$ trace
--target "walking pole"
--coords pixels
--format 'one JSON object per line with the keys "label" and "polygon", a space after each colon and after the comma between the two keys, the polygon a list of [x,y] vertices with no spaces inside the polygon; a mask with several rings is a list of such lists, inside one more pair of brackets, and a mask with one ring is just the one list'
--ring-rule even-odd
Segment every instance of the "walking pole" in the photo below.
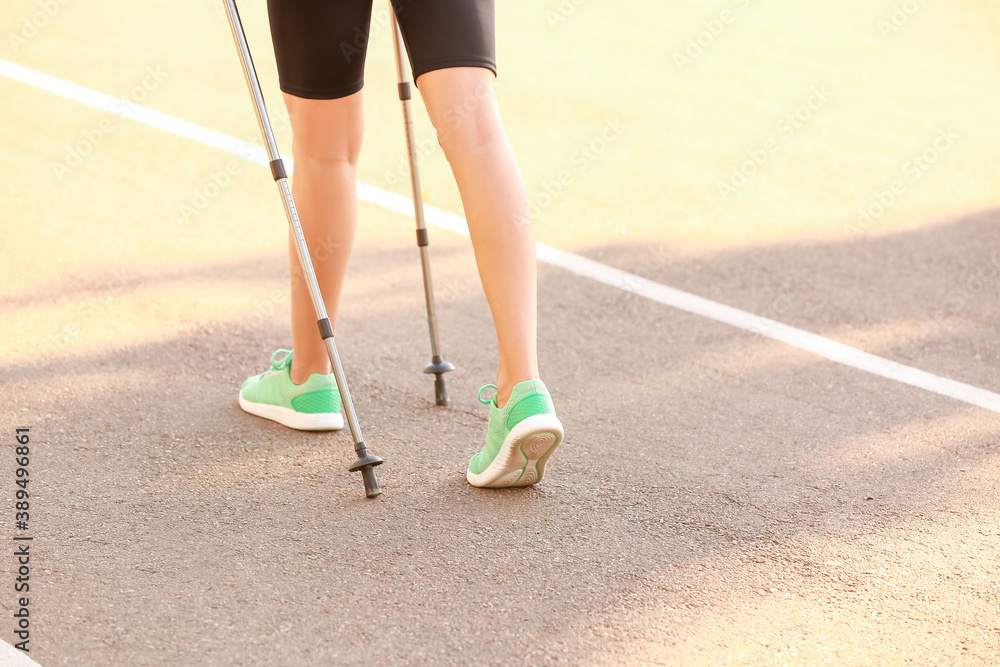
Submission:
{"label": "walking pole", "polygon": [[277,147],[236,5],[234,0],[224,0],[230,25],[240,58],[245,77],[253,102],[261,132],[264,138],[272,175],[282,195],[285,210],[291,229],[303,273],[316,314],[319,329],[329,355],[358,458],[348,469],[352,472],[361,470],[366,496],[372,499],[381,493],[373,468],[382,463],[382,459],[367,452],[334,339],[334,333],[328,317],[289,186],[284,164]]}
{"label": "walking pole", "polygon": [[416,227],[417,244],[420,252],[428,323],[432,356],[432,361],[424,369],[423,373],[435,375],[435,397],[437,405],[448,405],[448,399],[443,374],[455,369],[454,365],[444,360],[440,352],[428,247],[429,243],[424,214],[424,209],[417,162],[416,147],[410,102],[411,98],[410,74],[403,61],[405,47],[393,8],[390,1],[390,9],[398,84],[398,94],[402,105],[406,135]]}

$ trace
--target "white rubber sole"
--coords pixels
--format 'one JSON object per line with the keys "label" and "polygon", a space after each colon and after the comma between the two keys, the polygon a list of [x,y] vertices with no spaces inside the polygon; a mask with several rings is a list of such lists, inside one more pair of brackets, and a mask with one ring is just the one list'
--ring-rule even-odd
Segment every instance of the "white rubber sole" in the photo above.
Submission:
{"label": "white rubber sole", "polygon": [[500,488],[526,486],[539,482],[542,478],[546,462],[562,440],[564,435],[563,426],[555,415],[545,414],[526,418],[515,426],[510,432],[493,462],[479,475],[467,470],[467,480],[472,485],[478,487]]}
{"label": "white rubber sole", "polygon": [[293,429],[308,431],[338,430],[343,428],[344,424],[342,413],[322,413],[310,414],[297,412],[291,409],[278,406],[251,402],[245,399],[241,393],[239,397],[239,405],[247,413],[274,421]]}

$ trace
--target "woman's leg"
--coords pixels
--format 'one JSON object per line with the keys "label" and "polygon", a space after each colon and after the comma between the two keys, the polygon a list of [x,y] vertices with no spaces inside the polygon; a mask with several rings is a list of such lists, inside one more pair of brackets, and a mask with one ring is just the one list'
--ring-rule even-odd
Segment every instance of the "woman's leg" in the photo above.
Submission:
{"label": "woman's leg", "polygon": [[[332,100],[312,100],[284,94],[293,132],[294,173],[292,177],[292,190],[304,234],[331,322],[335,327],[343,282],[352,247],[356,223],[356,170],[364,130],[362,92]],[[291,237],[289,241],[293,356],[291,378],[295,384],[304,383],[312,373],[329,374],[331,370],[328,354],[318,331],[315,313]]]}
{"label": "woman's leg", "polygon": [[421,75],[416,82],[457,182],[466,214],[479,272],[496,327],[499,352],[499,365],[497,377],[498,404],[502,408],[517,382],[538,378],[536,343],[537,313],[537,281],[534,230],[529,214],[526,190],[514,155],[502,126],[494,92],[494,74],[488,69],[476,67],[460,67],[432,71]]}

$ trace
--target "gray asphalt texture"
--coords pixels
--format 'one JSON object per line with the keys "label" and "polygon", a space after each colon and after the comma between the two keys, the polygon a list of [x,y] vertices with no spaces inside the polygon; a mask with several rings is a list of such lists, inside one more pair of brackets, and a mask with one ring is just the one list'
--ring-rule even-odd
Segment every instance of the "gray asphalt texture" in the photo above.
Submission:
{"label": "gray asphalt texture", "polygon": [[[241,381],[265,369],[273,349],[289,345],[283,212],[266,169],[204,145],[0,76],[4,186],[0,187],[0,442],[0,518],[14,535],[13,428],[31,427],[32,656],[43,665],[319,665],[995,665],[1000,663],[1000,425],[992,412],[827,361],[744,330],[705,320],[542,264],[540,272],[540,362],[567,434],[536,489],[478,490],[464,482],[465,462],[482,445],[488,417],[475,392],[495,377],[495,337],[467,239],[432,229],[431,251],[445,357],[459,368],[447,377],[452,406],[434,407],[419,264],[410,218],[364,203],[337,338],[368,446],[381,457],[382,498],[365,500],[348,433],[305,434],[244,414],[236,403]],[[497,4],[498,93],[506,130],[520,162],[543,243],[983,389],[1000,391],[1000,221],[998,5],[994,2],[703,0],[663,3],[506,0]],[[7,0],[0,14],[0,58],[246,141],[260,137],[220,4]],[[359,180],[409,196],[387,7],[376,4],[366,70],[366,134]],[[239,3],[282,151],[290,150],[262,0]],[[426,200],[445,211],[462,212],[460,196],[417,95],[415,120]],[[0,640],[13,641],[13,553],[0,559]]]}
{"label": "gray asphalt texture", "polygon": [[[494,377],[495,342],[467,240],[431,231],[444,353],[459,369],[447,377],[452,406],[434,407],[432,381],[419,372],[429,359],[417,257],[402,219],[398,241],[358,239],[337,336],[366,440],[387,463],[378,470],[385,495],[366,501],[359,477],[345,470],[353,456],[349,434],[300,433],[242,413],[235,400],[241,380],[263,369],[271,351],[289,341],[286,307],[227,327],[198,323],[166,340],[0,368],[0,403],[5,426],[31,425],[33,440],[36,659],[45,665],[800,664],[989,664],[997,657],[1000,532],[997,414],[825,361],[756,335],[679,312],[543,265],[540,272],[540,350],[542,370],[568,434],[537,488],[477,490],[464,481],[465,462],[481,445],[488,417],[475,392]],[[763,245],[715,254],[683,254],[674,247],[621,244],[589,249],[589,257],[903,361],[987,388],[997,389],[997,272],[996,211],[934,227],[850,241]],[[168,272],[129,270],[125,292],[188,281],[208,291],[234,282],[282,290],[285,256]],[[55,302],[108,283],[100,274],[35,290],[26,301]],[[940,313],[932,330],[903,326]]]}

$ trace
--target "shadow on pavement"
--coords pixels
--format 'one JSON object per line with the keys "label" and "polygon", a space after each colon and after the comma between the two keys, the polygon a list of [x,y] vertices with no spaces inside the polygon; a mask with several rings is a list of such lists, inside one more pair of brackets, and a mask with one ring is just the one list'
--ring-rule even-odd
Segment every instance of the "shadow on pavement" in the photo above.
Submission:
{"label": "shadow on pavement", "polygon": [[[473,490],[464,480],[464,461],[480,446],[487,420],[474,391],[490,380],[495,349],[489,315],[465,248],[444,242],[434,256],[448,293],[440,312],[446,356],[460,367],[449,378],[453,407],[434,408],[430,381],[419,373],[428,352],[415,253],[403,244],[358,247],[338,334],[368,445],[388,462],[379,472],[386,496],[365,502],[359,478],[348,474],[349,435],[297,433],[241,413],[235,390],[289,336],[283,309],[256,319],[217,323],[160,340],[0,367],[0,386],[13,423],[31,423],[36,444],[41,652],[43,664],[233,664],[502,663],[514,656],[533,664],[634,660],[676,662],[699,636],[706,659],[722,654],[712,632],[783,628],[782,620],[757,616],[785,590],[786,613],[813,604],[829,623],[858,623],[868,612],[863,599],[883,594],[883,607],[906,610],[919,590],[939,590],[927,551],[948,553],[997,520],[996,485],[996,414],[850,369],[724,325],[711,322],[543,266],[541,270],[540,362],[569,434],[540,487],[508,491]],[[942,320],[910,347],[915,367],[989,387],[989,359],[997,360],[995,211],[951,223],[857,241],[786,244],[684,258],[634,244],[590,249],[585,254],[668,284],[822,334],[853,340],[853,330],[887,342],[874,352],[894,358],[903,353],[892,335],[901,324]],[[283,256],[275,255],[162,277],[140,273],[128,289],[143,290],[159,281],[246,282],[266,291],[282,288]],[[964,627],[991,608],[989,594],[972,592],[952,622]],[[925,636],[929,621],[914,620],[898,636]],[[908,548],[897,539],[900,530],[923,536],[921,546]],[[934,645],[946,656],[960,649],[945,636]],[[944,597],[924,599],[929,617]],[[767,313],[779,297],[787,306],[779,313]],[[995,576],[996,560],[977,565]],[[959,305],[955,289],[970,293]]]}

